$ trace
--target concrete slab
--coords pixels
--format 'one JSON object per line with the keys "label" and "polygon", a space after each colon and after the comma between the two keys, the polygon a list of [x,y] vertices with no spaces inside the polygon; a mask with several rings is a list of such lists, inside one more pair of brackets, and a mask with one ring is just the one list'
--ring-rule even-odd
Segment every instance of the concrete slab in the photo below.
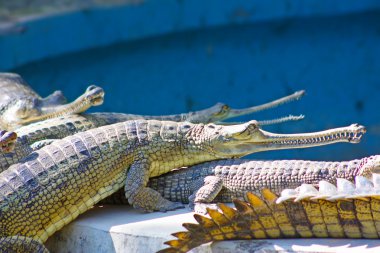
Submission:
{"label": "concrete slab", "polygon": [[[61,253],[74,252],[91,253],[95,252],[102,253],[131,253],[135,252],[142,253],[150,253],[166,247],[162,242],[172,239],[171,233],[179,231],[183,229],[181,224],[185,222],[194,222],[193,213],[184,209],[166,213],[142,213],[128,206],[106,206],[94,208],[60,231],[48,240],[47,246],[52,252]],[[236,252],[337,252],[345,253],[354,252],[368,253],[373,252],[380,252],[380,240],[326,239],[281,239],[275,240],[232,241],[207,244],[192,251],[194,253],[224,252],[222,253]]]}

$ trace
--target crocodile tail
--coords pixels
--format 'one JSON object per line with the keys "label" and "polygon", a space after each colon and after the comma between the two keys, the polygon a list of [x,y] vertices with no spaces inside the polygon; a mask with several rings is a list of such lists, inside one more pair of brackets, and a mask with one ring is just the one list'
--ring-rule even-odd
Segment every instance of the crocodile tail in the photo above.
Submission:
{"label": "crocodile tail", "polygon": [[308,184],[304,184],[296,189],[287,189],[282,192],[280,197],[267,189],[262,190],[261,198],[252,193],[247,193],[247,202],[239,200],[233,200],[236,210],[223,204],[217,204],[221,211],[206,209],[210,218],[199,215],[193,215],[199,224],[184,224],[187,231],[173,234],[179,239],[165,243],[172,247],[160,252],[169,252],[173,249],[179,252],[185,252],[204,243],[215,241],[234,239],[290,238],[300,237],[304,238],[313,237],[322,238],[326,237],[339,238],[380,238],[380,174],[372,173],[372,181],[362,176],[356,176],[355,185],[346,179],[337,178],[337,187],[325,181],[319,181],[319,190]]}
{"label": "crocodile tail", "polygon": [[[234,202],[235,209],[223,204],[217,204],[220,211],[213,209],[207,208],[207,213],[210,218],[197,214],[193,215],[198,224],[188,223],[182,224],[188,231],[178,232],[173,234],[177,239],[165,242],[170,248],[163,249],[158,253],[181,252],[186,252],[205,243],[213,241],[220,241],[238,239],[248,239],[275,238],[284,236],[280,228],[273,217],[273,209],[268,206],[273,204],[279,212],[277,215],[281,216],[285,213],[280,213],[282,204],[275,204],[277,196],[269,190],[263,190],[263,199],[252,193],[247,193],[247,202],[235,199]],[[285,214],[285,219],[283,218],[282,223],[290,222]],[[292,228],[290,224],[288,227]]]}
{"label": "crocodile tail", "polygon": [[202,226],[203,222],[206,221],[206,223],[213,221],[206,217],[196,214],[194,214],[194,218],[199,222],[199,224],[185,223],[183,225],[188,231],[183,231],[171,234],[178,239],[167,241],[163,244],[169,245],[171,247],[159,251],[156,253],[163,253],[180,252],[178,253],[186,252],[205,243],[210,242],[215,239],[212,238]]}

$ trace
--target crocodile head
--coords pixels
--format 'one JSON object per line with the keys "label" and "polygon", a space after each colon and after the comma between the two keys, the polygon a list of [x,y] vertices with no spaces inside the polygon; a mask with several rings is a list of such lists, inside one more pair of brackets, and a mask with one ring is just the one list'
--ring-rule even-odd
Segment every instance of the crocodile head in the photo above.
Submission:
{"label": "crocodile head", "polygon": [[[201,123],[208,122],[206,123],[216,122],[220,122],[224,120],[241,116],[272,108],[291,101],[300,99],[306,92],[302,90],[288,96],[272,101],[268,103],[256,106],[240,109],[234,109],[227,105],[223,103],[218,103],[211,107],[207,109],[200,111],[197,113],[189,113],[188,117],[183,119],[195,123]],[[289,120],[294,120],[293,118]]]}
{"label": "crocodile head", "polygon": [[376,174],[380,174],[380,155],[375,155],[373,156],[372,156],[361,159],[359,163],[357,168],[359,177],[360,176],[363,176],[368,178],[372,178],[372,175],[376,173]]}
{"label": "crocodile head", "polygon": [[202,123],[207,122],[205,123],[217,122],[225,119],[228,118],[229,113],[231,109],[228,105],[222,103],[218,103],[213,106],[209,108],[200,111],[196,113],[196,112],[189,113],[187,117],[184,120],[194,123]]}
{"label": "crocodile head", "polygon": [[104,92],[102,88],[92,85],[86,89],[85,93],[72,102],[66,104],[66,99],[60,91],[57,91],[45,98],[41,99],[40,97],[28,96],[21,97],[8,102],[0,107],[0,125],[1,129],[12,130],[20,126],[28,124],[33,122],[45,120],[51,118],[84,112],[85,111],[92,106],[102,105],[104,98]]}
{"label": "crocodile head", "polygon": [[265,131],[260,128],[257,121],[251,121],[244,124],[229,125],[227,126],[222,126],[211,124],[205,125],[209,132],[211,148],[215,155],[222,158],[239,157],[256,152],[271,150],[283,149],[304,148],[340,142],[345,142],[356,143],[360,142],[362,136],[365,132],[365,127],[355,124],[345,127],[337,128],[319,132],[295,134],[276,134]]}

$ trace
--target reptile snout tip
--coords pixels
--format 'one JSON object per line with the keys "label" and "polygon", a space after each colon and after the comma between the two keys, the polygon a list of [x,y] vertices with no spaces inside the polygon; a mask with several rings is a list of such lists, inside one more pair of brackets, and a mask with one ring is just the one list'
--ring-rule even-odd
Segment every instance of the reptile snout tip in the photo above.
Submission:
{"label": "reptile snout tip", "polygon": [[104,101],[104,90],[100,87],[94,85],[90,85],[86,90],[85,95],[86,93],[86,97],[88,100],[93,105],[101,105]]}
{"label": "reptile snout tip", "polygon": [[354,124],[351,126],[355,128],[355,130],[349,134],[349,141],[352,143],[359,143],[361,140],[363,136],[366,132],[366,128],[363,126],[358,124]]}

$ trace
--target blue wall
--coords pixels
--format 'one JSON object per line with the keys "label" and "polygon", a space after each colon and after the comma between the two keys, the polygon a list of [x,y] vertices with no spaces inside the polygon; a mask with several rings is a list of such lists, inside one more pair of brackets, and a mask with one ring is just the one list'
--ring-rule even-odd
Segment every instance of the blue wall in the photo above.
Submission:
{"label": "blue wall", "polygon": [[306,89],[308,95],[300,101],[242,119],[266,119],[293,114],[306,114],[305,121],[267,127],[270,131],[283,133],[315,131],[357,123],[367,126],[368,132],[360,145],[342,144],[303,150],[281,151],[254,154],[251,158],[262,159],[282,159],[289,158],[342,160],[377,154],[380,141],[380,115],[379,111],[380,89],[380,1],[346,1],[344,6],[340,1],[307,1],[284,1],[276,5],[269,1],[229,1],[223,2],[179,1],[149,1],[141,4],[107,9],[97,9],[59,15],[25,22],[26,33],[0,37],[0,69],[20,73],[39,93],[46,95],[57,89],[63,90],[67,97],[74,99],[91,83],[102,86],[107,91],[105,104],[95,111],[113,111],[144,114],[167,114],[202,109],[218,102],[225,102],[235,108],[245,107],[265,102],[291,93],[297,90]]}

